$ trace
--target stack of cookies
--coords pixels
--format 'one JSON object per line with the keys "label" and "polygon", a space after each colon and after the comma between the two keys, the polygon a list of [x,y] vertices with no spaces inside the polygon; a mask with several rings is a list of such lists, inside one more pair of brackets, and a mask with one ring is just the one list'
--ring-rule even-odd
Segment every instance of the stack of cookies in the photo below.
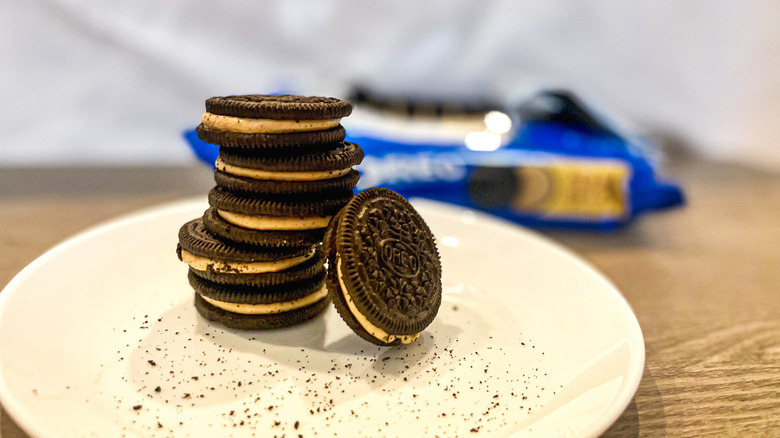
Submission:
{"label": "stack of cookies", "polygon": [[333,98],[293,96],[247,95],[209,98],[206,102],[206,111],[197,130],[200,139],[221,146],[214,176],[217,184],[208,195],[210,208],[201,217],[185,224],[180,228],[177,252],[180,259],[189,265],[189,282],[195,290],[195,307],[206,319],[219,321],[230,327],[245,329],[260,329],[290,326],[314,317],[327,307],[329,300],[325,285],[325,259],[321,247],[324,232],[331,218],[349,202],[358,179],[358,172],[352,168],[362,161],[363,153],[359,146],[344,141],[345,134],[339,119],[350,115],[352,107],[348,102]]}

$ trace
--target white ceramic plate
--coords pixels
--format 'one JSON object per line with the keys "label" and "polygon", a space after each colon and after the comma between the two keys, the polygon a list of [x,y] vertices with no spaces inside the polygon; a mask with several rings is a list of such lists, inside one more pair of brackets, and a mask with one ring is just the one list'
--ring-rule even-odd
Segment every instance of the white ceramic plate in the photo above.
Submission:
{"label": "white ceramic plate", "polygon": [[175,256],[178,227],[203,212],[206,203],[200,199],[178,202],[115,220],[66,241],[27,266],[0,294],[0,401],[20,426],[33,436],[285,436],[455,437],[596,436],[610,426],[628,404],[640,382],[645,350],[641,330],[630,308],[610,282],[571,253],[535,234],[480,214],[423,200],[415,203],[437,237],[443,262],[444,299],[438,316],[414,345],[391,348],[376,347],[355,336],[332,308],[314,320],[294,328],[267,332],[238,332],[205,322],[195,311],[185,267]]}

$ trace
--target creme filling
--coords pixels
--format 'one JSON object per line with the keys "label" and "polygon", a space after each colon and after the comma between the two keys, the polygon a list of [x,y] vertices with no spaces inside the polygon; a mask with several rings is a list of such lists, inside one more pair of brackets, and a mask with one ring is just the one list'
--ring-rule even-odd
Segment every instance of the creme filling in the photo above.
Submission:
{"label": "creme filling", "polygon": [[327,296],[327,288],[324,286],[313,293],[294,300],[283,302],[263,304],[250,304],[232,303],[220,301],[201,295],[203,299],[214,306],[230,312],[251,315],[272,314],[290,311],[305,307],[315,303]]}
{"label": "creme filling", "polygon": [[202,122],[206,127],[217,130],[245,133],[283,133],[309,131],[324,130],[338,126],[341,119],[311,120],[281,120],[269,119],[247,118],[219,115],[205,112],[202,117]]}
{"label": "creme filling", "polygon": [[393,335],[388,333],[370,322],[366,318],[356,307],[343,281],[341,265],[341,259],[337,258],[336,262],[337,276],[340,287],[340,293],[344,296],[348,309],[358,322],[370,335],[383,342],[390,343],[398,339],[404,344],[409,344],[413,342],[419,337],[419,333],[408,335]]}
{"label": "creme filling", "polygon": [[326,171],[298,172],[270,171],[246,168],[232,165],[226,163],[219,158],[216,159],[215,166],[218,170],[231,174],[261,180],[290,181],[311,181],[331,179],[343,176],[350,172],[352,168]]}
{"label": "creme filling", "polygon": [[182,260],[196,270],[205,271],[210,269],[214,272],[221,273],[250,274],[275,272],[284,270],[300,264],[311,258],[314,254],[313,250],[302,256],[295,257],[271,261],[247,262],[243,262],[216,260],[195,255],[185,250],[181,250],[181,256]]}
{"label": "creme filling", "polygon": [[249,215],[231,212],[217,209],[218,214],[226,221],[239,226],[256,230],[275,231],[307,230],[325,228],[329,223],[331,216],[296,217],[283,217],[260,215]]}

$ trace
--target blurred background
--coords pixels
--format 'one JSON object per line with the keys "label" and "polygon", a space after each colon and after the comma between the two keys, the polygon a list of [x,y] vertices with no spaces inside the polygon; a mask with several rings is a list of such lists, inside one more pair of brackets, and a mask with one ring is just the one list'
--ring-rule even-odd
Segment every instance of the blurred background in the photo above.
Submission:
{"label": "blurred background", "polygon": [[780,171],[780,14],[780,3],[769,1],[624,2],[605,0],[580,3],[564,1],[420,1],[384,2],[348,0],[267,2],[263,1],[191,1],[34,0],[0,2],[0,166],[187,165],[195,160],[180,134],[198,124],[205,98],[215,95],[286,91],[308,94],[347,96],[358,83],[384,96],[412,96],[449,100],[511,103],[542,87],[570,89],[585,100],[696,156]]}

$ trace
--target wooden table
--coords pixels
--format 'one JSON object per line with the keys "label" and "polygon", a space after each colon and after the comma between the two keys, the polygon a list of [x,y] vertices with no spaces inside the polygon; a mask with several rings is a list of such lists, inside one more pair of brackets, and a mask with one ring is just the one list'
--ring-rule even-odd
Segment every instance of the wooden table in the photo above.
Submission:
{"label": "wooden table", "polygon": [[[651,214],[613,235],[555,231],[544,233],[574,250],[612,279],[634,308],[645,337],[647,353],[644,375],[636,396],[606,436],[780,436],[780,176],[686,158],[679,160],[668,172],[682,181],[688,198],[687,207]],[[77,231],[122,213],[174,199],[206,193],[213,184],[210,172],[202,167],[185,168],[103,169],[0,169],[0,288],[21,269],[48,248]],[[0,436],[7,438],[25,436],[3,410],[0,420]]]}

